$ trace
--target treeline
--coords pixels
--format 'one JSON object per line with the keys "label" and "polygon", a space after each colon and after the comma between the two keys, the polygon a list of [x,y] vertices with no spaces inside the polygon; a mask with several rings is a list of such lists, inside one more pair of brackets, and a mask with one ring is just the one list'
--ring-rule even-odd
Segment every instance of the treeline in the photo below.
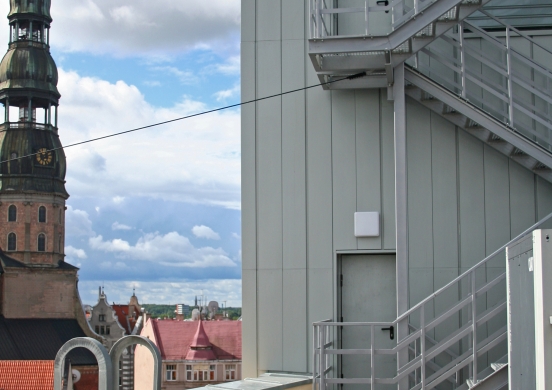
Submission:
{"label": "treeline", "polygon": [[[175,311],[176,305],[152,304],[143,304],[142,307],[144,309],[150,314],[152,318],[175,318]],[[228,313],[228,317],[233,320],[238,320],[241,316],[241,307],[237,308],[231,307],[227,307],[229,308],[219,309],[219,313],[226,312]],[[190,314],[185,318],[191,318],[191,312],[194,308],[190,308]]]}

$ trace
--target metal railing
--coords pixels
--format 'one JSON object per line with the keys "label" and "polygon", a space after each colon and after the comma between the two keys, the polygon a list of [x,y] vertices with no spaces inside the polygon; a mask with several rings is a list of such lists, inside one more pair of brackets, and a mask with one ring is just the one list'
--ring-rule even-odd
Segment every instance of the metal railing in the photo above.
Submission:
{"label": "metal railing", "polygon": [[[410,20],[414,19],[432,4],[440,0],[357,0],[359,7],[334,7],[334,0],[309,0],[309,38],[314,39],[319,39],[331,37],[364,36],[383,36],[389,34]],[[474,0],[459,0],[457,4],[471,4],[477,2]],[[337,26],[340,22],[339,18],[346,18],[342,23],[344,27],[341,32]],[[455,11],[451,9],[448,13],[454,19]]]}
{"label": "metal railing", "polygon": [[[507,353],[507,343],[505,247],[536,229],[552,227],[552,214],[550,214],[440,289],[416,305],[392,322],[335,322],[328,320],[313,323],[313,390],[325,390],[343,384],[386,384],[391,385],[406,381],[410,390],[431,389],[447,379],[456,386],[469,379],[473,383],[477,383],[483,370]],[[392,326],[409,330],[399,338],[392,348],[378,348],[377,329]],[[362,372],[363,376],[344,377],[343,358],[351,359],[350,355],[367,363]],[[368,345],[357,345],[353,348],[344,348],[343,335],[351,328],[360,328],[362,335],[359,339],[369,340]],[[375,368],[378,364],[378,359],[393,355],[399,364],[391,376],[383,377]],[[426,342],[432,337],[434,342]]]}
{"label": "metal railing", "polygon": [[[514,130],[548,150],[552,150],[552,72],[550,64],[552,52],[522,32],[481,10],[481,13],[493,19],[503,28],[502,36],[495,36],[470,23],[466,21],[460,22],[457,28],[449,31],[416,54],[415,59],[407,62],[419,71],[484,111]],[[522,52],[527,47],[534,46],[540,53],[540,58],[530,58]]]}

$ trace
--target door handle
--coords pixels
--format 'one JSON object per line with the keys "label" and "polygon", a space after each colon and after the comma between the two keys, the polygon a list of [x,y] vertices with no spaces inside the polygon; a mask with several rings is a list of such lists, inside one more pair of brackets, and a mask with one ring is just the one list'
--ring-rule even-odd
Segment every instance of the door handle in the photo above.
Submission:
{"label": "door handle", "polygon": [[390,327],[380,329],[383,331],[390,331],[390,339],[393,340],[394,340],[394,326],[390,326]]}

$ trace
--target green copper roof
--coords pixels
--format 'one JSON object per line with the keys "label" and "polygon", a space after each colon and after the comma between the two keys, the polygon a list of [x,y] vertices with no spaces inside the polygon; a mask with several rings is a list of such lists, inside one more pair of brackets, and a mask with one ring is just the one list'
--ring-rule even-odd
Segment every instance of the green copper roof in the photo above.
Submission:
{"label": "green copper roof", "polygon": [[58,73],[56,65],[48,50],[42,48],[38,48],[31,45],[17,44],[12,47],[6,54],[0,64],[0,90],[11,89],[33,89],[52,94],[58,98],[60,95],[57,89]]}
{"label": "green copper roof", "polygon": [[47,20],[49,22],[53,21],[52,20],[50,13],[51,0],[10,0],[10,11],[7,17],[11,20],[23,16],[23,15],[31,17],[32,16]]}

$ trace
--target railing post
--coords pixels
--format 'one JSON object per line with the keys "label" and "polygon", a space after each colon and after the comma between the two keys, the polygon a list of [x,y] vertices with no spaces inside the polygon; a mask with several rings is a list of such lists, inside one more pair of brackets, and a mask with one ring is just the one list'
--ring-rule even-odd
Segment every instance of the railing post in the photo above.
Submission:
{"label": "railing post", "polygon": [[324,342],[325,338],[326,326],[322,324],[319,333],[319,363],[320,375],[319,390],[325,390],[325,352],[324,354],[325,348]]}
{"label": "railing post", "polygon": [[463,21],[458,24],[458,29],[460,49],[460,60],[461,82],[461,87],[462,89],[461,94],[462,98],[466,99],[467,94],[466,87],[466,74],[465,59],[464,36],[464,25]]}
{"label": "railing post", "polygon": [[478,372],[477,363],[477,318],[476,295],[476,275],[474,269],[471,274],[471,302],[472,332],[472,346],[473,360],[472,364],[473,370],[473,382],[477,384],[477,376]]}
{"label": "railing post", "polygon": [[312,362],[313,366],[313,390],[317,390],[316,387],[316,383],[317,379],[316,378],[317,374],[316,373],[317,369],[316,354],[317,356],[316,350],[317,326],[315,323],[313,326],[312,344],[313,352],[313,358]]}
{"label": "railing post", "polygon": [[322,36],[322,25],[321,21],[322,15],[322,0],[316,0],[316,24],[317,34],[316,38],[321,38]]}
{"label": "railing post", "polygon": [[374,326],[370,324],[371,339],[370,337],[371,355],[370,362],[371,366],[370,369],[371,381],[370,388],[373,389],[374,387],[374,381],[375,377],[374,368],[375,364],[374,359],[374,338],[375,334],[374,331]]}
{"label": "railing post", "polygon": [[369,11],[368,6],[369,8],[368,2],[369,1],[365,0],[365,35],[368,36],[369,34]]}
{"label": "railing post", "polygon": [[421,333],[420,344],[421,352],[420,350],[421,360],[421,388],[424,389],[425,387],[426,376],[425,365],[425,339],[426,335],[425,330],[425,302],[420,309],[420,325]]}
{"label": "railing post", "polygon": [[509,117],[509,123],[512,128],[514,127],[514,120],[513,99],[513,95],[512,74],[511,53],[510,30],[507,26],[506,29],[506,46],[507,76],[508,85],[509,111],[508,109]]}

